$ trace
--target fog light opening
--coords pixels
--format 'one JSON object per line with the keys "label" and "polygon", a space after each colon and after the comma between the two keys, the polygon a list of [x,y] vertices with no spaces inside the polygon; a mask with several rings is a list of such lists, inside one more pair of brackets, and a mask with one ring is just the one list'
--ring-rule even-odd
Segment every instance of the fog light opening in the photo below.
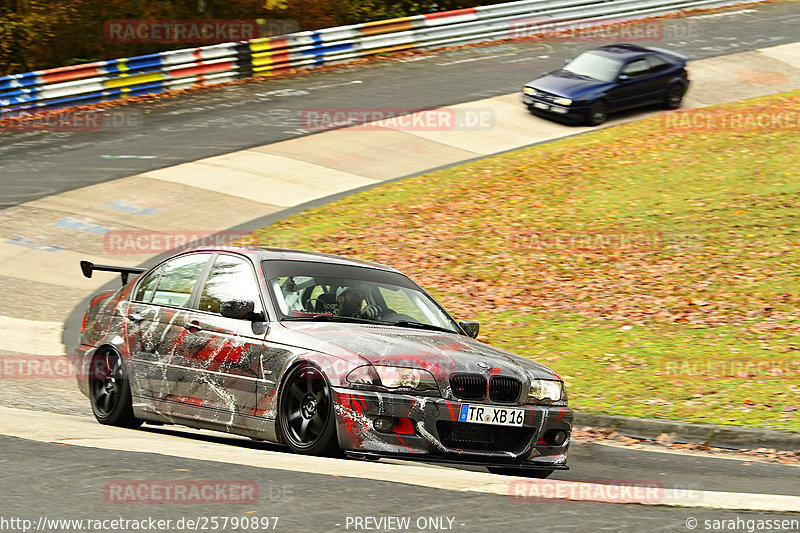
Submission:
{"label": "fog light opening", "polygon": [[411,419],[404,417],[395,417],[393,421],[394,424],[393,433],[398,434],[409,435],[413,435],[415,432],[413,423]]}
{"label": "fog light opening", "polygon": [[378,417],[374,420],[373,425],[376,430],[380,432],[385,433],[391,432],[394,426],[393,418],[387,417]]}
{"label": "fog light opening", "polygon": [[546,444],[553,446],[560,446],[565,443],[569,436],[569,431],[552,429],[547,431],[544,435],[542,439]]}

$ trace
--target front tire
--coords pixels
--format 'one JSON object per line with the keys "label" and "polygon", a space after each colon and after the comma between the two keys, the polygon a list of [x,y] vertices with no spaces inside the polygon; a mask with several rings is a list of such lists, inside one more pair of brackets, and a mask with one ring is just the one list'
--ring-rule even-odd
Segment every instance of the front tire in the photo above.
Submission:
{"label": "front tire", "polygon": [[606,103],[602,100],[596,100],[591,105],[587,114],[587,123],[591,126],[597,126],[603,124],[608,118],[608,108]]}
{"label": "front tire", "polygon": [[302,364],[293,368],[285,378],[279,402],[279,427],[283,440],[293,452],[308,455],[338,455],[340,451],[338,446],[332,392],[327,380],[320,370],[308,364]]}
{"label": "front tire", "polygon": [[135,417],[132,408],[132,397],[124,361],[116,351],[110,349],[94,356],[92,364],[89,385],[90,399],[93,413],[99,423],[118,427],[135,428],[139,427],[143,421]]}
{"label": "front tire", "polygon": [[552,474],[555,471],[551,469],[529,469],[509,467],[502,467],[486,466],[487,470],[491,473],[495,474],[542,479],[546,478]]}

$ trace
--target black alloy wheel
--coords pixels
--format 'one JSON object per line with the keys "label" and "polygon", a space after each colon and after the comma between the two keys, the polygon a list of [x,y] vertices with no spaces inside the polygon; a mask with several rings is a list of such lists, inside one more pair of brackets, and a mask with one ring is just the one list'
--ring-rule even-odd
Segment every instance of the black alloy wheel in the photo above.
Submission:
{"label": "black alloy wheel", "polygon": [[325,376],[315,367],[304,363],[291,370],[285,381],[280,397],[279,416],[279,424],[282,437],[291,450],[297,453],[312,455],[332,455],[339,451],[336,435],[332,393]]}
{"label": "black alloy wheel", "polygon": [[116,351],[109,349],[98,354],[93,358],[89,383],[90,400],[93,412],[97,420],[102,424],[122,427],[135,428],[141,425],[142,421],[134,417],[131,393],[123,359]]}

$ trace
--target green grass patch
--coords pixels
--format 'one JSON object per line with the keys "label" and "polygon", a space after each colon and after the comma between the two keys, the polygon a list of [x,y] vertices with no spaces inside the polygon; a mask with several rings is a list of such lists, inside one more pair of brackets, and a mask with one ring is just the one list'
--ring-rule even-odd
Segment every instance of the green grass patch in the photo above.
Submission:
{"label": "green grass patch", "polygon": [[513,352],[524,354],[555,369],[567,382],[572,407],[581,411],[660,418],[670,418],[725,425],[769,426],[789,430],[798,430],[797,406],[800,387],[797,377],[800,372],[800,356],[780,350],[786,343],[799,340],[773,337],[769,343],[755,337],[735,326],[721,326],[710,328],[690,328],[673,324],[651,324],[639,326],[613,324],[605,320],[566,315],[556,318],[538,315],[526,316],[505,312],[485,316],[486,330],[482,340]]}
{"label": "green grass patch", "polygon": [[[389,264],[410,274],[459,318],[478,318],[484,325],[483,340],[549,364],[566,378],[573,406],[585,411],[800,430],[800,155],[796,141],[800,127],[759,128],[751,122],[732,121],[733,127],[670,127],[663,117],[654,117],[384,185],[281,221],[255,233],[256,242],[342,254]],[[800,91],[719,106],[712,112],[740,117],[789,113],[800,117]],[[710,113],[706,108],[685,113]]]}

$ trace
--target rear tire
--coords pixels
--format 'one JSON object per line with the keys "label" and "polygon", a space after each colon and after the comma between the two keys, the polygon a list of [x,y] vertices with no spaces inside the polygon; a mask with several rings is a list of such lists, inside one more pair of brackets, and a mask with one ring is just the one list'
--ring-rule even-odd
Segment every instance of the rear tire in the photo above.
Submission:
{"label": "rear tire", "polygon": [[132,398],[125,363],[121,356],[115,350],[107,349],[93,357],[89,382],[90,399],[93,413],[99,423],[118,427],[135,428],[139,427],[144,421],[135,418],[132,407]]}
{"label": "rear tire", "polygon": [[293,452],[308,455],[340,455],[341,451],[338,446],[332,392],[327,380],[320,370],[310,365],[303,363],[293,368],[286,377],[281,391],[279,403],[279,429],[283,440]]}
{"label": "rear tire", "polygon": [[664,101],[663,106],[667,109],[675,110],[681,107],[683,97],[685,93],[685,88],[681,85],[675,82],[668,90],[667,95]]}
{"label": "rear tire", "polygon": [[555,470],[543,469],[529,469],[509,467],[501,467],[487,466],[486,468],[490,473],[502,475],[508,475],[521,477],[536,478],[541,479],[546,478],[552,474]]}

